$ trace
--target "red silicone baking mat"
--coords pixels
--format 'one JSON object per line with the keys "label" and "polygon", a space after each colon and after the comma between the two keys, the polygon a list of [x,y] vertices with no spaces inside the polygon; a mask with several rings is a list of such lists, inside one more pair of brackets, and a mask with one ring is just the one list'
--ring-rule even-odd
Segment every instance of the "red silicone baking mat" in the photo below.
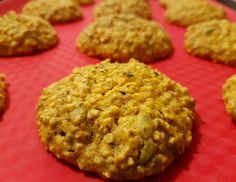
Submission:
{"label": "red silicone baking mat", "polygon": [[[9,98],[8,99],[8,107],[3,115],[0,119],[0,182],[50,182],[54,181],[59,182],[65,181],[70,182],[88,182],[103,181],[99,176],[83,173],[76,168],[57,160],[51,154],[46,152],[40,142],[35,124],[35,106],[43,88],[69,74],[73,68],[99,62],[99,60],[90,58],[78,52],[75,47],[75,39],[80,31],[91,22],[94,5],[81,8],[85,16],[83,21],[55,26],[60,38],[60,44],[55,48],[37,55],[12,58],[0,58],[0,72],[4,73],[7,77]],[[160,7],[156,0],[149,0],[154,20],[160,22],[170,34],[172,39],[175,50],[174,54],[169,58],[152,64],[153,67],[160,70],[176,81],[189,88],[191,94],[196,100],[196,107],[197,119],[193,131],[193,142],[187,149],[184,155],[180,157],[161,174],[146,179],[141,181],[166,181],[164,182],[175,181],[181,182],[190,181],[202,181],[213,182],[220,181],[227,182],[236,181],[236,126],[231,120],[225,111],[221,95],[221,87],[225,80],[231,75],[236,72],[235,68],[213,63],[202,59],[192,57],[185,52],[183,45],[183,39],[185,28],[177,27],[169,24],[164,21],[164,9]],[[6,0],[0,3],[0,13],[2,14],[11,8],[19,11],[25,0]],[[236,21],[236,12],[226,8],[230,20]]]}

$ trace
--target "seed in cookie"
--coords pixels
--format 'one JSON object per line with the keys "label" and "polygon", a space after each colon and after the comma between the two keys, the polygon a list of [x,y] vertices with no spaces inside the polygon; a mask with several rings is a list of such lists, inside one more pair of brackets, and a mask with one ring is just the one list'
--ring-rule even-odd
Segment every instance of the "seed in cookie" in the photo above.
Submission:
{"label": "seed in cookie", "polygon": [[37,17],[32,17],[22,14],[18,16],[15,12],[11,11],[5,15],[0,18],[0,56],[6,56],[25,55],[30,54],[36,52],[43,51],[53,47],[58,43],[58,38],[56,33],[52,26],[48,22],[41,18]]}
{"label": "seed in cookie", "polygon": [[185,35],[185,47],[188,52],[193,55],[207,59],[213,60],[215,62],[229,65],[236,66],[236,24],[230,22],[226,20],[212,20],[210,21],[201,23],[193,25],[187,28],[187,31]]}
{"label": "seed in cookie", "polygon": [[230,114],[234,121],[236,121],[236,75],[234,75],[230,77],[223,86],[223,97],[225,104],[226,109],[229,114]]}
{"label": "seed in cookie", "polygon": [[45,147],[57,157],[65,160],[79,166],[82,171],[90,171],[95,172],[105,178],[110,179],[122,180],[141,179],[148,176],[162,172],[174,159],[184,152],[185,148],[189,145],[192,139],[192,135],[191,130],[194,117],[194,101],[185,88],[173,81],[163,74],[133,59],[126,63],[113,63],[106,61],[99,64],[77,68],[67,77],[53,84],[44,90],[37,107],[37,124],[41,140]]}
{"label": "seed in cookie", "polygon": [[138,16],[147,19],[151,19],[151,11],[149,7],[148,2],[145,0],[128,0],[124,1],[120,0],[103,0],[95,9],[94,14],[96,18],[104,16],[120,14],[125,14],[123,15],[130,14],[136,15]]}
{"label": "seed in cookie", "polygon": [[171,6],[167,9],[165,14],[166,20],[174,24],[181,26],[187,26],[201,22],[210,20],[215,19],[222,19],[226,18],[226,14],[223,8],[215,6],[212,5],[207,2],[203,1],[196,1],[189,3],[184,2],[186,1],[180,1],[180,3],[175,3],[175,6]]}
{"label": "seed in cookie", "polygon": [[108,58],[121,62],[125,62],[131,58],[135,58],[142,62],[150,62],[162,58],[167,57],[172,51],[171,41],[168,35],[161,26],[157,23],[153,21],[149,21],[145,19],[129,14],[125,15],[121,14],[119,15],[113,15],[102,17],[98,19],[87,27],[79,36],[76,44],[80,51],[90,56],[95,56],[100,57],[105,59]]}
{"label": "seed in cookie", "polygon": [[6,87],[5,76],[2,74],[0,74],[0,113],[3,111],[6,105],[5,102],[6,104]]}
{"label": "seed in cookie", "polygon": [[45,19],[50,22],[53,23],[64,23],[78,20],[82,19],[82,12],[81,12],[79,4],[77,3],[73,0],[33,0],[35,1],[30,1],[25,5],[23,9],[23,13],[32,16],[38,16]]}

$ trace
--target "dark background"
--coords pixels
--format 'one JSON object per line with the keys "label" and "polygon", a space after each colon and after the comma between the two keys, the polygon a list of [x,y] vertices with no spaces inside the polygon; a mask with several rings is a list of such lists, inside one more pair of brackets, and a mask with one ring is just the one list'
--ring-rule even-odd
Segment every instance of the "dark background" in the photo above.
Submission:
{"label": "dark background", "polygon": [[221,2],[231,7],[231,8],[236,9],[236,1],[230,0],[219,0],[219,2]]}

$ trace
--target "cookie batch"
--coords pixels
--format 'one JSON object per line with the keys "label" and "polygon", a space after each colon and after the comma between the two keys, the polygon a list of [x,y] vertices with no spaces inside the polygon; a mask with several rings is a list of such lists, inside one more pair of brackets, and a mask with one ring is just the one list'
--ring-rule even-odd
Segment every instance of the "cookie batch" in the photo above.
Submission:
{"label": "cookie batch", "polygon": [[[43,89],[36,108],[36,120],[40,139],[47,151],[51,152],[56,158],[64,160],[76,166],[83,171],[94,172],[107,180],[139,180],[152,175],[161,173],[179,156],[183,154],[192,141],[192,129],[195,119],[195,100],[190,94],[188,89],[171,79],[161,72],[146,65],[162,59],[166,59],[174,53],[171,37],[162,25],[153,19],[152,13],[148,0],[101,0],[93,9],[93,21],[81,30],[75,41],[77,51],[88,56],[100,59],[102,63],[76,68],[67,76]],[[63,24],[82,20],[84,16],[81,10],[81,6],[88,6],[94,3],[94,0],[31,0],[26,3],[19,14],[11,10],[0,18],[0,57],[12,57],[36,54],[56,47],[60,42],[54,24]],[[227,19],[227,14],[222,7],[203,0],[159,0],[158,3],[165,8],[165,20],[173,26],[180,26],[186,30],[183,44],[187,52],[193,56],[234,67],[236,66],[236,24]],[[222,97],[224,101],[226,110],[232,118],[236,121],[236,75],[232,75],[222,86]],[[6,110],[7,96],[6,79],[4,74],[0,73],[0,111],[1,115]]]}

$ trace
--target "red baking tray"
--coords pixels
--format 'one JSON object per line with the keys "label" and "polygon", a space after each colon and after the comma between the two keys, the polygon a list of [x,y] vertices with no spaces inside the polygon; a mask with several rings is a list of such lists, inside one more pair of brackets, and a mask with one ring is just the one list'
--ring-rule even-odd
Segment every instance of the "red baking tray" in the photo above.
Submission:
{"label": "red baking tray", "polygon": [[[39,139],[35,123],[35,106],[43,88],[69,74],[73,68],[91,64],[99,63],[98,59],[90,58],[80,53],[75,46],[75,40],[79,32],[92,21],[92,11],[95,5],[83,7],[82,9],[85,16],[83,21],[60,25],[55,26],[60,38],[60,44],[55,48],[40,54],[11,58],[0,58],[0,71],[7,76],[9,98],[8,99],[8,107],[3,115],[0,119],[0,182],[50,182],[54,181],[59,182],[88,182],[103,181],[98,175],[80,172],[77,168],[58,160],[45,150]],[[160,7],[156,0],[149,0],[154,20],[160,22],[170,34],[172,39],[175,50],[174,54],[169,58],[150,65],[158,69],[176,81],[189,88],[190,93],[196,100],[196,108],[197,118],[193,130],[193,142],[187,149],[184,155],[181,156],[161,174],[150,177],[142,181],[150,182],[162,181],[167,182],[171,181],[186,182],[193,181],[222,182],[236,182],[236,126],[226,112],[223,103],[221,92],[222,85],[227,78],[236,72],[236,68],[213,63],[202,59],[192,57],[185,52],[183,45],[183,40],[185,29],[169,24],[164,21],[164,9]],[[24,0],[6,0],[0,3],[0,15],[11,9],[18,11],[26,1]],[[225,7],[227,11],[230,20],[236,21],[236,12]]]}

